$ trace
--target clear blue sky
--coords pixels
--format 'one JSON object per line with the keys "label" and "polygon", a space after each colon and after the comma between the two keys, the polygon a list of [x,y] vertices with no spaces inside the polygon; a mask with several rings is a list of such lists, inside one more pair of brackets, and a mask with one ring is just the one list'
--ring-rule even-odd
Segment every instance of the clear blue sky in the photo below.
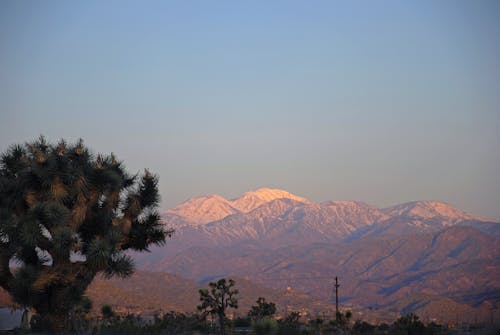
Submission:
{"label": "clear blue sky", "polygon": [[214,193],[230,198],[245,191],[265,186],[282,188],[315,201],[355,198],[380,207],[413,200],[430,199],[446,201],[473,213],[500,219],[500,1],[99,1],[0,1],[0,151],[4,151],[9,144],[27,141],[44,134],[49,140],[83,138],[96,152],[114,152],[133,173],[145,167],[159,174],[164,210],[195,195]]}

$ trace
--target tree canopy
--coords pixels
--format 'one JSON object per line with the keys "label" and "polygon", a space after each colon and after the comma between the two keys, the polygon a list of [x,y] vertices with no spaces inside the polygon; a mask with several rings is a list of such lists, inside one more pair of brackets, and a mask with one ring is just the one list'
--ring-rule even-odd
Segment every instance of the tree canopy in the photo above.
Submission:
{"label": "tree canopy", "polygon": [[233,279],[226,280],[224,277],[216,282],[210,282],[209,284],[210,290],[204,289],[199,290],[201,304],[197,308],[205,314],[217,315],[219,322],[220,331],[221,335],[225,335],[225,330],[226,308],[238,308],[238,301],[236,296],[240,292],[236,289],[234,289],[235,283]]}
{"label": "tree canopy", "polygon": [[80,140],[72,145],[63,140],[56,144],[51,144],[41,137],[32,143],[11,146],[0,158],[0,286],[10,293],[13,299],[21,305],[34,308],[47,329],[58,332],[64,326],[65,318],[80,301],[86,289],[97,274],[126,277],[132,274],[134,269],[133,262],[126,250],[146,251],[152,244],[161,245],[173,231],[164,229],[157,210],[159,195],[157,186],[158,178],[146,170],[141,176],[127,174],[123,164],[113,155],[94,155]]}
{"label": "tree canopy", "polygon": [[261,319],[267,317],[273,317],[276,312],[276,305],[272,302],[267,302],[265,298],[263,297],[259,297],[256,301],[256,305],[253,305],[248,313],[249,318],[256,320]]}

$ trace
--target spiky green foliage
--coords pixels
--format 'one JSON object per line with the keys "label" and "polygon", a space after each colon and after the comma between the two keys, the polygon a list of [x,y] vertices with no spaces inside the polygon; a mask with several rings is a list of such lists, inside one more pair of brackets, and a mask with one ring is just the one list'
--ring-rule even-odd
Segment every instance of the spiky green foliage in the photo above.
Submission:
{"label": "spiky green foliage", "polygon": [[[172,232],[164,230],[157,209],[159,198],[157,186],[158,178],[147,171],[141,177],[129,175],[121,162],[112,155],[93,155],[81,140],[70,146],[63,140],[53,146],[42,137],[34,142],[10,147],[0,158],[0,285],[21,305],[34,307],[37,312],[54,331],[58,331],[73,307],[79,303],[85,290],[98,273],[103,273],[107,276],[129,276],[133,271],[133,260],[123,252],[128,249],[142,251],[154,244],[161,245]],[[15,271],[11,267],[13,261],[17,263]]]}
{"label": "spiky green foliage", "polygon": [[238,308],[238,301],[236,296],[240,292],[234,288],[236,282],[232,279],[227,280],[224,278],[214,282],[209,282],[209,289],[200,289],[199,291],[201,304],[197,306],[198,310],[203,312],[205,316],[208,314],[217,315],[219,322],[220,335],[225,335],[225,326],[226,312],[227,308]]}
{"label": "spiky green foliage", "polygon": [[256,305],[253,305],[248,313],[248,317],[253,320],[257,320],[262,319],[266,317],[273,317],[276,312],[276,306],[275,304],[271,302],[267,302],[265,298],[263,297],[259,297],[256,301]]}

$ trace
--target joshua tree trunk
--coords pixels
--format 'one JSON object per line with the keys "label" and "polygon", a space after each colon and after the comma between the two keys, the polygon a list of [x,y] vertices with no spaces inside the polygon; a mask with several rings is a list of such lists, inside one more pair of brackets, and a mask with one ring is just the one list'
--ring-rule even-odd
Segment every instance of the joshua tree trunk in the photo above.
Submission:
{"label": "joshua tree trunk", "polygon": [[221,335],[225,335],[225,313],[219,313],[218,315],[219,321],[220,333]]}
{"label": "joshua tree trunk", "polygon": [[74,279],[72,285],[65,286],[61,285],[55,285],[47,289],[46,293],[43,298],[39,300],[39,303],[34,305],[34,307],[40,319],[41,324],[40,325],[43,330],[47,330],[53,333],[60,333],[64,331],[67,324],[67,320],[74,305],[73,301],[75,296],[80,297],[84,294],[84,289],[90,284],[92,276],[88,277]]}
{"label": "joshua tree trunk", "polygon": [[52,333],[58,334],[63,332],[65,328],[67,318],[70,312],[62,306],[55,306],[54,303],[58,303],[54,299],[50,299],[50,300],[43,304],[43,306],[35,306],[37,313],[37,321],[39,330],[48,331]]}

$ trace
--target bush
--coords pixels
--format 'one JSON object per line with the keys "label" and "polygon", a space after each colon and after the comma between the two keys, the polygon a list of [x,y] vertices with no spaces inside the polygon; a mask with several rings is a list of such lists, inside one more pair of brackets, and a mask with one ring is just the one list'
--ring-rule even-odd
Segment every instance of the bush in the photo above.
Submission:
{"label": "bush", "polygon": [[358,320],[354,323],[353,329],[352,327],[353,333],[354,334],[358,335],[369,334],[373,334],[375,331],[376,327],[367,322]]}
{"label": "bush", "polygon": [[286,318],[279,321],[278,335],[297,335],[301,334],[301,324],[299,320],[300,318],[300,313],[296,312],[291,312]]}
{"label": "bush", "polygon": [[254,334],[259,335],[273,335],[277,334],[278,330],[278,324],[276,320],[272,318],[267,317],[256,320],[252,323],[252,329]]}
{"label": "bush", "polygon": [[97,335],[139,335],[144,334],[173,335],[192,334],[195,332],[208,333],[208,325],[197,315],[186,315],[182,313],[171,312],[166,314],[162,317],[156,317],[153,322],[144,321],[140,316],[129,315],[124,318],[115,317],[111,319],[98,330],[93,333]]}
{"label": "bush", "polygon": [[232,321],[233,327],[251,327],[251,321],[249,318],[245,317],[238,317]]}
{"label": "bush", "polygon": [[418,316],[414,313],[410,313],[399,318],[394,322],[393,326],[393,330],[394,334],[403,335],[419,335],[423,333],[425,329],[425,325],[420,321]]}
{"label": "bush", "polygon": [[105,319],[110,319],[115,317],[116,316],[114,311],[113,310],[111,306],[106,304],[102,306],[101,311],[102,317]]}

